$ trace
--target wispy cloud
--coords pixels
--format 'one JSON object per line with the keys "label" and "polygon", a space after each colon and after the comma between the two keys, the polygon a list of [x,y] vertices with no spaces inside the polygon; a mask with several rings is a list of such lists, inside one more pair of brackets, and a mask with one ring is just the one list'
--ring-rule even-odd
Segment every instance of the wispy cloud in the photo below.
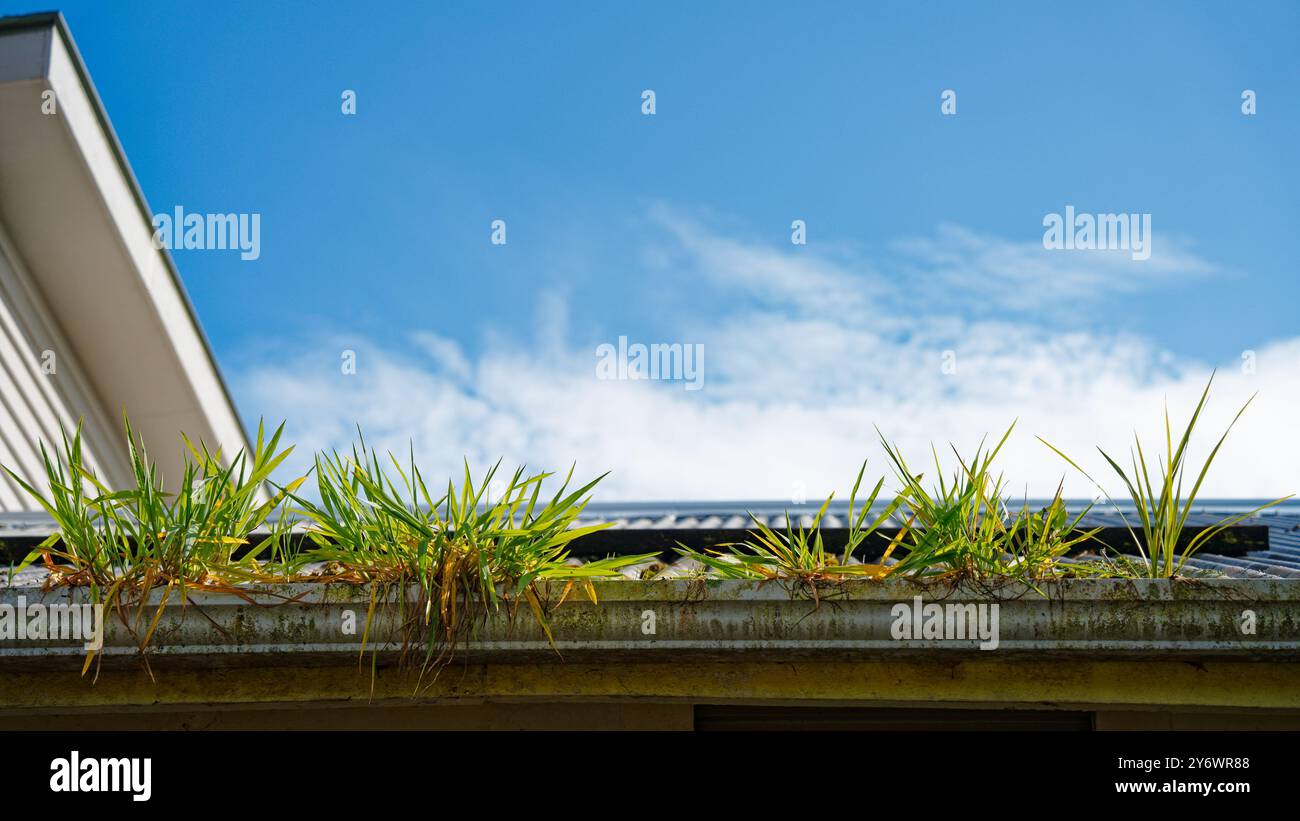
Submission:
{"label": "wispy cloud", "polygon": [[1134,260],[1129,250],[1066,251],[1045,249],[1040,241],[1019,242],[988,236],[954,224],[941,224],[932,236],[906,238],[896,243],[900,266],[913,284],[921,283],[932,292],[936,290],[948,291],[958,299],[967,299],[973,295],[985,299],[995,298],[1000,308],[1037,309],[1046,306],[1095,301],[1119,293],[1131,293],[1145,289],[1220,273],[1220,267],[1192,253],[1188,240],[1159,232],[1153,239],[1150,259]]}
{"label": "wispy cloud", "polygon": [[833,258],[821,253],[807,251],[807,246],[777,246],[745,241],[710,230],[705,223],[666,203],[656,203],[648,209],[651,223],[665,231],[676,244],[658,258],[659,266],[672,266],[680,273],[689,272],[709,279],[716,285],[733,289],[740,296],[778,306],[787,311],[818,314],[860,309],[883,292],[880,279],[861,260]]}

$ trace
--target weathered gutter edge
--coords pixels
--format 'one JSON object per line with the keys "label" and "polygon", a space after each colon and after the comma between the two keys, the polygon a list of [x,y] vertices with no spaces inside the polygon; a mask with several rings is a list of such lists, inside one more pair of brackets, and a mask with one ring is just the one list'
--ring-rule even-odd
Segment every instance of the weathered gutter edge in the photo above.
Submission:
{"label": "weathered gutter edge", "polygon": [[[469,662],[619,661],[643,662],[816,659],[962,659],[1048,658],[1279,661],[1300,661],[1300,584],[1274,580],[1215,579],[1194,581],[1128,580],[1071,580],[1041,584],[1042,595],[1019,584],[980,586],[856,580],[820,588],[815,602],[809,591],[748,581],[626,580],[594,583],[599,604],[592,604],[577,585],[559,605],[563,583],[542,585],[554,647],[527,607],[506,607],[474,622],[469,642],[457,650]],[[185,604],[172,594],[146,651],[154,668],[357,664],[371,596],[367,586],[298,584],[248,586],[237,593],[189,590]],[[78,640],[0,638],[0,669],[79,669],[86,650]],[[12,587],[0,590],[0,635],[6,620],[44,608],[51,622],[68,617],[49,607],[89,602],[86,590]],[[366,651],[379,650],[384,663],[393,660],[405,635],[392,587],[370,626]],[[103,655],[105,666],[138,663],[137,642],[115,614],[106,613]],[[946,631],[943,638],[894,638],[903,630],[925,624]],[[155,589],[142,612],[141,635],[163,593]],[[958,638],[957,624],[964,622],[977,638]],[[939,606],[942,622],[933,621],[931,604]]]}

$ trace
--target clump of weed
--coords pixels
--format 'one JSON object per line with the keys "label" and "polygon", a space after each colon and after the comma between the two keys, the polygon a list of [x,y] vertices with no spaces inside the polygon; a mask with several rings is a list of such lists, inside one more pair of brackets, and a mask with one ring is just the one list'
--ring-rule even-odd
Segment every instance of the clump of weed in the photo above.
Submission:
{"label": "clump of weed", "polygon": [[1091,575],[1099,570],[1093,564],[1068,561],[1066,557],[1099,531],[1083,531],[1079,526],[1089,507],[1070,517],[1062,498],[1060,485],[1051,501],[1040,510],[1032,510],[1026,499],[1019,508],[1013,510],[1002,473],[993,472],[993,463],[1016,426],[1013,422],[992,449],[982,441],[969,461],[950,445],[959,467],[948,481],[944,479],[937,452],[931,447],[938,483],[929,490],[923,484],[923,475],[912,471],[898,447],[880,437],[901,487],[898,497],[902,514],[909,522],[906,553],[893,568],[894,572],[920,578],[937,576],[979,578],[999,577],[1030,583],[1045,578],[1067,575]]}
{"label": "clump of weed", "polygon": [[[933,447],[938,483],[930,490],[923,483],[923,475],[912,471],[899,448],[880,436],[901,489],[874,518],[869,518],[886,480],[879,480],[859,511],[855,506],[866,466],[865,462],[850,493],[848,540],[839,556],[826,549],[821,524],[834,495],[829,496],[809,525],[795,529],[787,513],[785,531],[773,530],[755,517],[750,540],[704,553],[679,546],[679,552],[701,564],[708,575],[725,578],[794,580],[816,591],[816,583],[858,578],[880,580],[892,576],[947,580],[1002,578],[1034,584],[1037,580],[1070,575],[1094,575],[1106,572],[1102,563],[1071,560],[1067,557],[1098,532],[1078,527],[1088,508],[1070,517],[1058,486],[1054,499],[1037,511],[1025,501],[1019,509],[1012,508],[1002,475],[993,473],[993,462],[1014,429],[1014,423],[991,450],[982,443],[969,461],[953,448],[960,469],[945,480]],[[872,562],[851,562],[852,555],[873,535],[879,537],[880,557]],[[892,520],[900,525],[892,539],[885,539],[879,528]]]}
{"label": "clump of weed", "polygon": [[[64,586],[88,588],[91,601],[116,614],[144,653],[168,602],[175,596],[184,603],[188,589],[237,591],[234,584],[267,577],[258,557],[271,562],[282,561],[286,527],[274,521],[258,545],[237,559],[234,553],[247,547],[254,530],[263,527],[301,478],[273,496],[266,492],[266,480],[293,450],[279,447],[283,424],[268,438],[260,424],[253,453],[240,452],[225,466],[221,455],[182,437],[188,452],[176,491],[167,491],[162,477],[135,436],[128,421],[123,420],[135,486],[111,490],[86,465],[80,425],[70,437],[64,430],[61,451],[53,457],[41,444],[47,491],[43,494],[10,469],[3,468],[53,519],[58,530],[28,554],[16,571],[40,560],[48,571],[46,589]],[[150,611],[147,605],[150,591],[163,589],[158,604]],[[89,650],[82,673],[88,669],[97,652]]]}
{"label": "clump of weed", "polygon": [[893,516],[902,500],[896,499],[874,518],[868,518],[884,484],[883,477],[873,488],[861,507],[857,509],[857,499],[866,467],[865,461],[850,492],[848,514],[848,538],[842,551],[837,554],[826,547],[821,525],[835,494],[828,496],[809,525],[795,528],[788,511],[785,516],[785,530],[774,530],[750,512],[754,528],[745,542],[724,544],[706,553],[695,551],[679,543],[677,552],[701,564],[714,577],[767,580],[793,580],[806,587],[816,596],[818,583],[853,578],[883,578],[893,569],[884,563],[898,543],[898,537],[884,548],[882,559],[877,563],[854,563],[850,561],[855,551]]}
{"label": "clump of weed", "polygon": [[[1117,557],[1125,575],[1138,577],[1169,578],[1182,574],[1187,561],[1209,540],[1224,529],[1293,497],[1285,496],[1240,514],[1226,517],[1211,527],[1205,528],[1188,540],[1180,552],[1178,545],[1197,496],[1212,463],[1232,429],[1253,400],[1253,395],[1243,404],[1207,456],[1198,471],[1188,463],[1188,444],[1205,405],[1214,379],[1213,373],[1175,447],[1168,408],[1164,410],[1165,458],[1154,463],[1158,470],[1158,475],[1149,469],[1141,441],[1134,434],[1134,445],[1130,452],[1131,473],[1124,470],[1116,460],[1099,447],[1099,452],[1124,484],[1134,508],[1141,536],[1104,488],[1076,463],[1054,446],[1039,437],[1040,441],[1096,486],[1112,503],[1124,521],[1141,560],[1136,562],[1126,557]],[[1183,495],[1184,479],[1196,474],[1187,495]]]}
{"label": "clump of weed", "polygon": [[299,562],[325,562],[324,580],[371,584],[371,604],[367,619],[367,633],[385,589],[395,591],[403,632],[402,663],[419,662],[421,676],[439,670],[467,640],[474,624],[496,610],[526,604],[554,646],[538,583],[550,580],[566,581],[561,603],[576,586],[596,603],[595,578],[621,578],[620,569],[649,560],[650,555],[618,556],[575,565],[567,562],[570,542],[609,525],[574,526],[601,476],[571,491],[572,469],[549,501],[540,494],[549,473],[528,474],[520,467],[505,481],[497,498],[488,498],[488,490],[497,486],[498,463],[476,484],[467,465],[459,489],[449,480],[444,493],[432,494],[412,456],[405,468],[389,453],[393,474],[362,439],[347,457],[336,452],[315,458],[318,503],[293,494],[298,509],[311,523],[308,535],[316,547],[298,557]]}

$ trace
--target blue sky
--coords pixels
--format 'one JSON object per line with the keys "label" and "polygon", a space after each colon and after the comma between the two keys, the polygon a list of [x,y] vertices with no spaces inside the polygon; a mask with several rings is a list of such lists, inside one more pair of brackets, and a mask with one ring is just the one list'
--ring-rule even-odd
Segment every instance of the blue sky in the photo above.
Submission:
{"label": "blue sky", "polygon": [[[397,444],[413,437],[437,464],[507,458],[613,468],[615,496],[784,496],[789,482],[832,488],[869,452],[875,422],[910,443],[971,437],[1020,415],[1038,425],[1008,458],[1042,492],[1061,466],[1033,448],[1033,432],[1117,445],[1167,398],[1174,407],[1215,367],[1235,369],[1244,350],[1260,351],[1259,370],[1222,385],[1224,412],[1259,389],[1262,418],[1225,474],[1220,496],[1300,490],[1293,431],[1282,454],[1250,450],[1279,435],[1300,381],[1296,145],[1300,145],[1300,7],[1293,3],[1099,3],[1052,10],[1039,3],[871,3],[441,4],[222,3],[65,3],[61,7],[152,208],[262,214],[260,259],[210,251],[176,251],[177,264],[246,420],[284,415],[308,447],[344,443],[357,421]],[[1040,254],[1043,217],[1072,205],[1081,211],[1151,213],[1156,256],[1147,267]],[[709,388],[691,396],[672,385],[592,385],[593,348],[618,337],[705,344]],[[338,377],[341,349],[360,351],[356,379]],[[966,366],[944,381],[938,354],[951,348]],[[791,220],[808,222],[808,246],[790,245]],[[489,243],[491,220],[507,220],[508,245]],[[1242,89],[1258,94],[1258,114],[1241,115]],[[340,113],[342,90],[357,91],[357,115]],[[942,90],[957,92],[957,115],[940,114]],[[656,91],[655,116],[641,114],[641,90]],[[790,449],[795,454],[759,460],[751,453]],[[539,411],[572,401],[587,412]],[[4,2],[6,14],[47,8]]]}

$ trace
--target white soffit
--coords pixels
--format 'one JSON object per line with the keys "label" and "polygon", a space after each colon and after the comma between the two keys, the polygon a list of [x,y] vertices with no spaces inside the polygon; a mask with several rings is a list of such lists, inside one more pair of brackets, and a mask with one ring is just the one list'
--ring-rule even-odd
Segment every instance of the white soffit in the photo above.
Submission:
{"label": "white soffit", "polygon": [[[168,251],[153,248],[151,215],[100,102],[59,14],[0,20],[0,216],[30,276],[108,417],[118,420],[124,409],[162,471],[169,477],[178,476],[182,454],[181,433],[219,448],[229,457],[248,446],[244,432]],[[48,90],[55,92],[56,114],[42,114],[42,95]]]}

